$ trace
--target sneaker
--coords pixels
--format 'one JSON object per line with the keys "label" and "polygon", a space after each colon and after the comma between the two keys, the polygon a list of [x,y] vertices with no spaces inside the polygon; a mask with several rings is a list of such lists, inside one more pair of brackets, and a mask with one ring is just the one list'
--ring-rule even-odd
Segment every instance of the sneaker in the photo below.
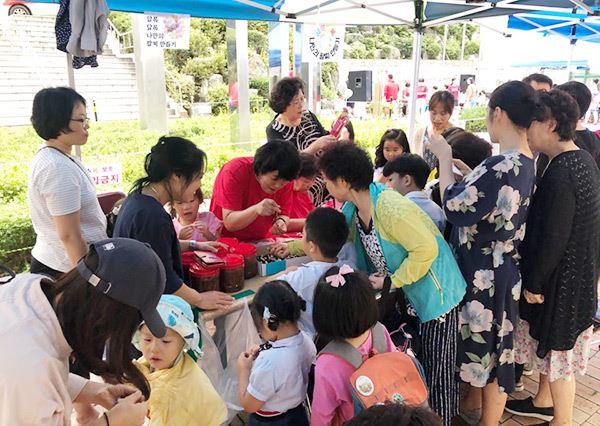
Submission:
{"label": "sneaker", "polygon": [[529,364],[525,364],[524,366],[523,373],[521,373],[525,376],[531,376],[533,373],[533,369],[531,365]]}
{"label": "sneaker", "polygon": [[506,402],[505,411],[519,416],[536,418],[548,422],[552,420],[554,415],[554,411],[553,407],[543,408],[533,406],[533,397],[528,397],[527,399],[521,400],[512,400]]}
{"label": "sneaker", "polygon": [[519,392],[524,390],[524,384],[522,380],[520,380],[515,384],[515,388],[514,390],[515,392]]}

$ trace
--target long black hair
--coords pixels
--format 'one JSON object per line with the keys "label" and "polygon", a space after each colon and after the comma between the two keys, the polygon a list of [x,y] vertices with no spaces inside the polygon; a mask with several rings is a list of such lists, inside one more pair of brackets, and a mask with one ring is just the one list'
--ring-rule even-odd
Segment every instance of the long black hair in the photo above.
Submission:
{"label": "long black hair", "polygon": [[399,145],[403,149],[403,153],[410,153],[410,146],[407,137],[406,133],[401,129],[389,129],[383,134],[381,138],[378,146],[375,153],[375,168],[383,167],[387,161],[384,156],[384,146],[385,142],[389,140],[393,141]]}
{"label": "long black hair", "polygon": [[[86,370],[101,377],[110,383],[130,383],[141,390],[147,401],[150,395],[150,387],[144,376],[132,363],[130,351],[132,337],[142,321],[141,313],[136,309],[111,298],[96,289],[83,278],[75,268],[60,277],[56,282],[42,279],[42,289],[53,305],[62,331],[76,358]],[[84,261],[89,269],[94,270],[98,267],[98,257],[92,246]],[[108,348],[106,361],[102,358],[106,346]]]}
{"label": "long black hair", "polygon": [[261,287],[254,297],[251,309],[252,316],[256,326],[260,330],[259,326],[264,318],[264,314],[265,308],[268,308],[271,315],[268,321],[268,328],[275,331],[281,322],[287,322],[296,323],[299,319],[302,311],[306,311],[306,303],[292,288],[288,282],[281,280],[275,280],[266,283]]}
{"label": "long black hair", "polygon": [[162,182],[167,182],[170,177],[174,174],[181,177],[188,184],[198,176],[203,174],[206,166],[207,159],[205,153],[189,140],[179,137],[162,136],[145,157],[144,166],[146,176],[136,180],[132,186],[131,193],[139,193],[146,186],[151,183]]}

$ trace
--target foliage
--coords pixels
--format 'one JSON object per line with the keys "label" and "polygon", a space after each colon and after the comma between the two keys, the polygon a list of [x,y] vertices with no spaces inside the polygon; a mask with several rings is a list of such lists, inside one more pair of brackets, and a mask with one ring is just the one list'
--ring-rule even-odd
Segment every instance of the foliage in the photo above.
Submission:
{"label": "foliage", "polygon": [[30,250],[35,242],[35,233],[28,215],[27,207],[22,203],[14,202],[0,206],[0,259],[8,266],[16,272],[20,272],[26,269],[30,258]]}
{"label": "foliage", "polygon": [[487,132],[486,122],[487,106],[478,106],[473,108],[464,108],[460,115],[460,119],[465,121],[465,130],[473,133],[480,132]]}
{"label": "foliage", "polygon": [[[346,28],[346,47],[344,55],[346,59],[407,59],[412,57],[412,44],[413,32],[406,26],[358,26]],[[423,40],[423,59],[441,59],[442,48],[444,36],[444,26],[425,29]],[[462,24],[448,25],[447,52],[447,59],[459,59],[463,28]],[[475,40],[479,28],[475,25],[467,24],[466,32],[465,57],[479,54],[479,43]]]}
{"label": "foliage", "polygon": [[258,95],[264,98],[269,98],[269,78],[266,76],[262,76],[260,77],[255,77],[250,80],[250,88],[258,90]]}
{"label": "foliage", "polygon": [[212,114],[222,114],[227,112],[229,103],[228,92],[228,86],[225,84],[218,84],[208,89],[208,93],[207,100],[211,103],[212,107]]}
{"label": "foliage", "polygon": [[195,88],[194,80],[191,76],[181,73],[170,64],[166,64],[166,68],[167,72],[165,73],[166,87],[169,97],[179,103],[184,109],[189,110],[194,100]]}
{"label": "foliage", "polygon": [[338,98],[339,94],[337,88],[338,87],[339,75],[338,64],[334,62],[328,62],[322,64],[321,69],[321,98],[328,100],[334,100]]}
{"label": "foliage", "polygon": [[121,12],[110,12],[109,17],[110,20],[118,31],[121,33],[127,33],[132,31],[131,15],[127,13]]}

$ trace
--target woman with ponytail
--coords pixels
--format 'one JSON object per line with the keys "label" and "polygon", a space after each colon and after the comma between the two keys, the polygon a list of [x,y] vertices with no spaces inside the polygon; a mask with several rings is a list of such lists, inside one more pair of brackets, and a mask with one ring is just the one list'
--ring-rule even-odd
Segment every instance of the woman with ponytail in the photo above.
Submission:
{"label": "woman with ponytail", "polygon": [[149,244],[161,259],[165,268],[167,277],[165,289],[165,294],[175,294],[194,306],[206,309],[224,308],[232,304],[232,298],[224,293],[214,291],[199,293],[185,284],[180,252],[201,249],[214,251],[220,243],[212,242],[199,243],[193,240],[178,240],[176,232],[171,218],[164,208],[166,204],[192,199],[195,193],[200,187],[206,163],[206,154],[192,142],[184,138],[163,136],[146,156],[144,166],[146,175],[135,182],[129,195],[121,207],[113,234],[116,237],[132,238]]}

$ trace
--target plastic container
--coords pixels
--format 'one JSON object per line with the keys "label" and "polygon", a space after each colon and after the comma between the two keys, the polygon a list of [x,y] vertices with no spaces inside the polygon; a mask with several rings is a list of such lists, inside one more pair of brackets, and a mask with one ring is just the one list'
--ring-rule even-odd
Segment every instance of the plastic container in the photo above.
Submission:
{"label": "plastic container", "polygon": [[244,278],[247,279],[254,277],[258,274],[258,269],[257,250],[255,246],[251,244],[245,243],[240,243],[234,248],[234,252],[244,256]]}
{"label": "plastic container", "polygon": [[218,291],[220,286],[220,272],[219,268],[205,268],[197,263],[193,263],[190,268],[189,272],[190,276],[190,284],[192,288],[199,292],[214,291]]}
{"label": "plastic container", "polygon": [[195,253],[193,252],[183,252],[181,258],[184,275],[184,282],[189,284],[191,281],[191,279],[189,271],[192,264],[195,263]]}
{"label": "plastic container", "polygon": [[231,248],[232,248],[238,245],[239,244],[239,240],[237,238],[233,237],[221,237],[216,241],[227,245]]}
{"label": "plastic container", "polygon": [[244,265],[245,261],[243,255],[235,254],[230,254],[224,257],[225,266],[221,268],[220,277],[220,284],[222,292],[231,293],[237,292],[243,289],[244,281]]}

